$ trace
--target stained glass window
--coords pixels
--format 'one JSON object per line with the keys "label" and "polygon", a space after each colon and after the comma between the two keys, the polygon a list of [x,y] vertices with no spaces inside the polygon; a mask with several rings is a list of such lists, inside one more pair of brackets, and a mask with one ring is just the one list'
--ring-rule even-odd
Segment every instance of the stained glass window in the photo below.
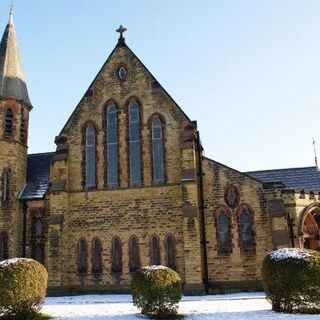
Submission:
{"label": "stained glass window", "polygon": [[176,258],[175,245],[175,241],[172,235],[168,235],[166,239],[167,259],[167,266],[175,270],[176,268]]}
{"label": "stained glass window", "polygon": [[95,187],[96,183],[96,153],[95,148],[96,150],[95,133],[95,128],[92,126],[88,126],[86,130],[86,187]]}
{"label": "stained glass window", "polygon": [[129,245],[129,257],[130,271],[136,271],[138,268],[139,270],[140,265],[138,241],[136,237],[131,237]]}
{"label": "stained glass window", "polygon": [[217,214],[218,242],[219,249],[219,253],[229,253],[231,250],[230,228],[227,214],[224,210],[220,210]]}
{"label": "stained glass window", "polygon": [[163,183],[164,181],[164,173],[163,144],[162,129],[162,125],[160,119],[157,118],[152,121],[152,147],[153,169],[153,179],[155,183]]}
{"label": "stained glass window", "polygon": [[122,271],[122,257],[121,242],[119,238],[118,237],[114,237],[112,240],[112,272],[117,273],[121,273]]}
{"label": "stained glass window", "polygon": [[226,189],[225,196],[225,200],[228,206],[233,209],[237,207],[239,203],[240,198],[238,190],[235,186],[231,185]]}
{"label": "stained glass window", "polygon": [[160,265],[160,252],[159,241],[158,237],[154,235],[151,239],[151,265]]}
{"label": "stained glass window", "polygon": [[110,104],[107,109],[107,149],[106,153],[107,161],[107,185],[110,187],[118,187],[118,140],[117,117],[117,110],[114,104]]}
{"label": "stained glass window", "polygon": [[247,208],[243,208],[240,213],[239,220],[240,227],[240,231],[241,247],[244,252],[254,252],[254,243],[253,238],[252,225],[250,213]]}
{"label": "stained glass window", "polygon": [[139,185],[141,182],[141,173],[140,152],[140,130],[139,126],[140,121],[139,116],[139,107],[136,102],[132,102],[129,106],[129,133],[130,155],[130,181],[131,185]]}
{"label": "stained glass window", "polygon": [[42,215],[39,211],[38,213],[34,215],[33,220],[32,242],[32,257],[39,262],[44,264],[44,233],[43,226]]}
{"label": "stained glass window", "polygon": [[87,252],[87,243],[85,239],[80,239],[78,243],[78,273],[86,273],[88,269],[87,260],[88,253]]}
{"label": "stained glass window", "polygon": [[102,246],[101,242],[98,238],[94,238],[92,242],[92,273],[101,273],[102,271]]}
{"label": "stained glass window", "polygon": [[122,66],[119,68],[118,75],[120,79],[120,80],[124,80],[126,76],[127,72],[124,66]]}

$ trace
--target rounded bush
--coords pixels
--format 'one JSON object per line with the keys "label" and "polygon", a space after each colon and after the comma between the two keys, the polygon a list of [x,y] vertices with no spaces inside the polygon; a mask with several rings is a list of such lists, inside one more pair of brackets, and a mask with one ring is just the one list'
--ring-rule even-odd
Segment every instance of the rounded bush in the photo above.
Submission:
{"label": "rounded bush", "polygon": [[21,319],[33,319],[40,309],[46,295],[48,275],[44,266],[35,260],[22,258],[18,258],[14,259],[11,259],[0,262],[0,315],[4,315],[8,318]]}
{"label": "rounded bush", "polygon": [[167,319],[177,314],[178,304],[182,296],[182,282],[180,277],[176,271],[164,266],[148,266],[142,268],[133,274],[131,286],[132,286],[132,296],[134,305],[141,309],[141,313],[153,318],[162,319]]}
{"label": "rounded bush", "polygon": [[268,300],[272,305],[273,310],[279,312],[281,311],[291,313],[295,312],[308,313],[320,313],[320,253],[312,250],[287,248],[273,251],[266,256],[263,262],[262,271],[262,279],[265,292]]}

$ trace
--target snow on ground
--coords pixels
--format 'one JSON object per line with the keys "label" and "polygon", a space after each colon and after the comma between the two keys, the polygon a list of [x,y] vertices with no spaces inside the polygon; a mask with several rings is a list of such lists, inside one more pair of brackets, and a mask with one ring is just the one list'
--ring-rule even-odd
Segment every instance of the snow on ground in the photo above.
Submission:
{"label": "snow on ground", "polygon": [[[251,320],[275,320],[314,320],[319,319],[319,315],[294,315],[278,313],[273,312],[263,293],[242,293],[238,294],[184,297],[179,305],[179,313],[184,314],[187,320]],[[47,297],[42,311],[49,314],[59,319],[70,320],[121,320],[148,319],[139,313],[136,307],[133,306],[131,296],[129,295],[83,295],[81,296],[55,297]]]}

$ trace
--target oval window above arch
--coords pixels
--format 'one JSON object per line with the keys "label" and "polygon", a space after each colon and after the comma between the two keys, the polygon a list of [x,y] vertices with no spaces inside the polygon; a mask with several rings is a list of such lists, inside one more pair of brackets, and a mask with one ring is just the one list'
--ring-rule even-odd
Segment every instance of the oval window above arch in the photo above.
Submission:
{"label": "oval window above arch", "polygon": [[123,66],[121,66],[118,71],[118,75],[120,80],[124,80],[126,78],[127,72],[126,68]]}

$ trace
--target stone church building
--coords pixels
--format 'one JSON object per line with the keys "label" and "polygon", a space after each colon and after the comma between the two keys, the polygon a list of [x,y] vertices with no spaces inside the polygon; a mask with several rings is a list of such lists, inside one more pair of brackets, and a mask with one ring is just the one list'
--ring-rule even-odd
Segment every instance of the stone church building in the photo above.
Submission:
{"label": "stone church building", "polygon": [[121,34],[115,47],[61,130],[55,138],[56,150],[48,153],[28,154],[28,122],[33,108],[24,79],[13,20],[11,13],[0,46],[0,260],[15,257],[32,257],[45,265],[49,273],[49,289],[51,293],[94,292],[124,292],[129,290],[131,273],[142,266],[163,264],[175,269],[182,277],[186,294],[259,289],[261,285],[260,281],[261,263],[267,252],[280,247],[305,247],[319,250],[320,202],[320,173],[316,167],[309,167],[249,172],[243,173],[203,156],[203,151],[196,122],[190,119],[127,45],[123,36],[125,29],[121,26],[117,31]]}

